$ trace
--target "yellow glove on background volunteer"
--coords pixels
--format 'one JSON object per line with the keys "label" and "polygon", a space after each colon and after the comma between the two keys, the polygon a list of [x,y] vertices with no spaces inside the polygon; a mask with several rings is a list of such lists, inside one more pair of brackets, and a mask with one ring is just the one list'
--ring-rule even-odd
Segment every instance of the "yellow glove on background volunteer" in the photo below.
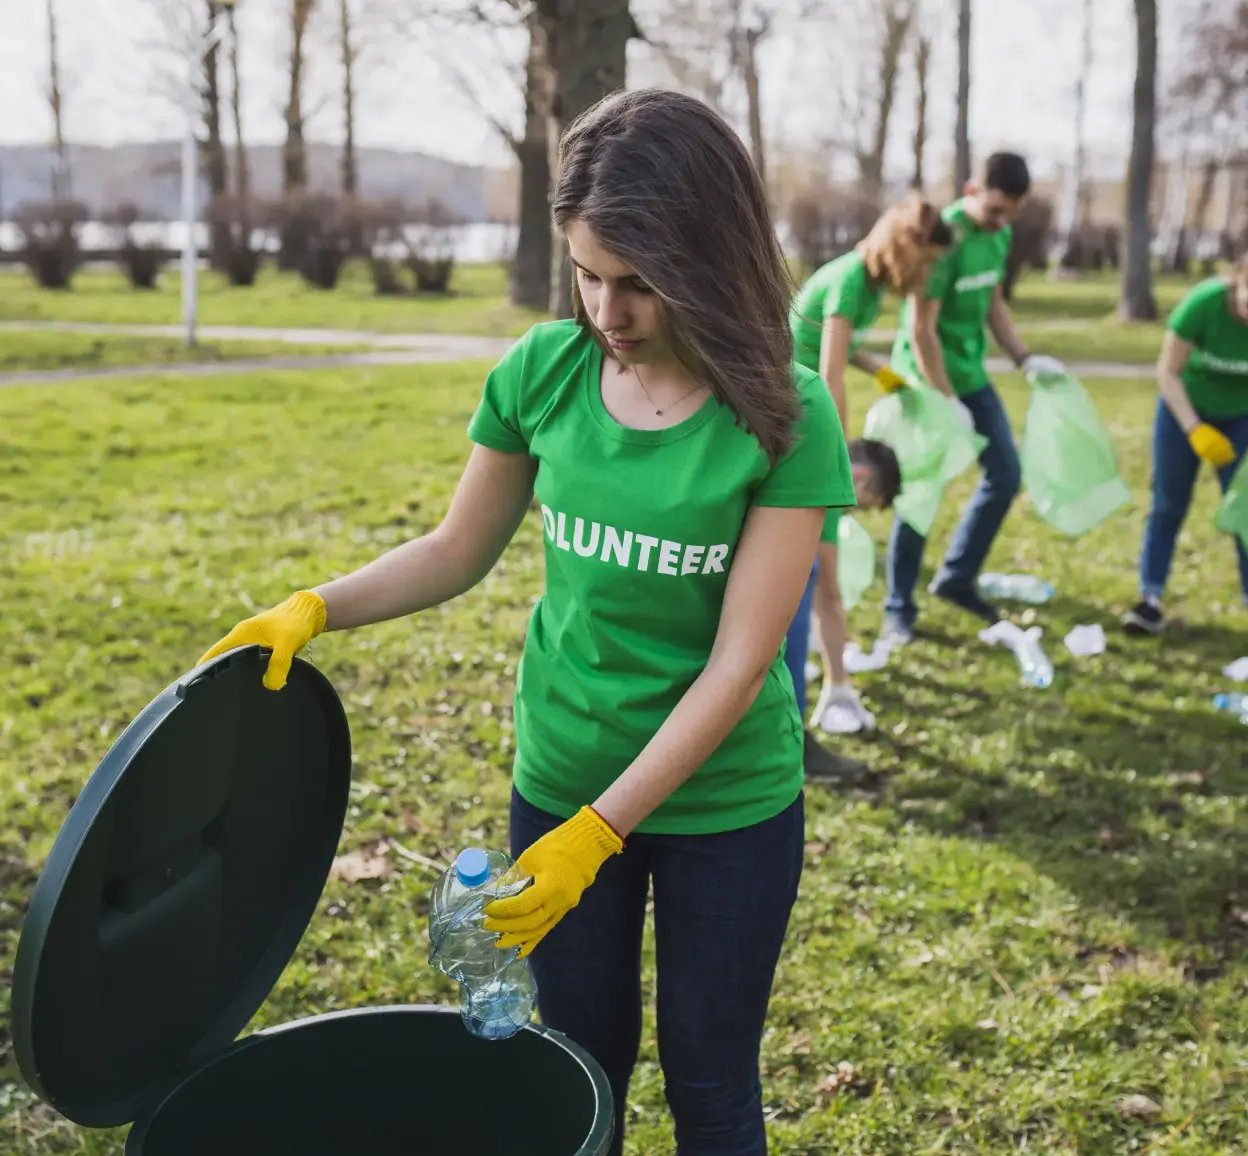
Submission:
{"label": "yellow glove on background volunteer", "polygon": [[890,394],[908,386],[908,381],[889,366],[883,366],[873,374],[877,386],[882,393]]}
{"label": "yellow glove on background volunteer", "polygon": [[1212,425],[1203,422],[1194,426],[1187,435],[1190,444],[1195,453],[1208,464],[1219,469],[1233,464],[1237,456],[1234,446],[1224,434]]}
{"label": "yellow glove on background volunteer", "polygon": [[583,806],[577,814],[538,840],[520,855],[513,870],[517,876],[532,876],[533,883],[517,895],[493,901],[484,908],[484,928],[499,933],[498,948],[520,947],[520,957],[526,957],[567,913],[578,904],[584,891],[594,880],[603,863],[611,856],[623,851],[623,842],[610,826],[589,806]]}
{"label": "yellow glove on background volunteer", "polygon": [[272,650],[262,684],[269,690],[279,690],[285,686],[294,655],[324,630],[326,623],[326,607],[322,598],[314,592],[305,590],[292,595],[282,603],[238,624],[200,658],[199,665],[240,646],[258,645]]}

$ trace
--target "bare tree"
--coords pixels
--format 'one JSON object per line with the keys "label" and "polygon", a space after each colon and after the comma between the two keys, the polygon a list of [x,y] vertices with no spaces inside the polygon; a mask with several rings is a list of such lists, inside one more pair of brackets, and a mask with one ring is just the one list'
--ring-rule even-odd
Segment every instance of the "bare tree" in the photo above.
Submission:
{"label": "bare tree", "polygon": [[1185,58],[1188,62],[1171,91],[1169,105],[1178,112],[1185,125],[1183,144],[1200,160],[1200,178],[1190,225],[1197,238],[1205,232],[1219,172],[1225,167],[1228,173],[1228,210],[1233,199],[1234,167],[1248,162],[1248,38],[1248,0],[1205,0],[1185,30]]}
{"label": "bare tree", "polygon": [[1072,170],[1065,190],[1060,228],[1064,238],[1063,264],[1069,264],[1078,246],[1078,232],[1087,223],[1088,195],[1086,144],[1087,91],[1093,62],[1094,43],[1093,5],[1092,0],[1083,0],[1082,27],[1082,48],[1075,90],[1075,137]]}
{"label": "bare tree", "polygon": [[[439,65],[456,83],[459,89],[513,153],[519,165],[518,233],[510,280],[511,303],[543,311],[550,306],[552,261],[552,233],[550,213],[551,148],[549,138],[553,77],[547,59],[546,31],[533,5],[519,0],[499,0],[493,4],[476,3],[470,11],[454,13],[451,27],[457,31],[467,25],[494,30],[494,49],[500,47],[497,29],[523,30],[527,42],[523,70],[515,70],[504,60],[490,61],[488,90],[477,78],[481,68],[461,69],[450,54],[439,54]],[[523,119],[518,129],[497,107],[500,88],[510,104],[522,105]],[[429,15],[418,11],[412,23],[423,30]],[[403,22],[404,32],[413,28]]]}
{"label": "bare tree", "polygon": [[860,174],[866,195],[878,200],[882,192],[884,163],[888,140],[888,131],[895,99],[902,54],[915,14],[913,0],[888,0],[878,9],[881,28],[877,101],[870,144],[867,151],[860,159]]}
{"label": "bare tree", "polygon": [[283,151],[283,191],[288,194],[302,191],[307,188],[308,174],[303,97],[305,77],[305,39],[316,0],[290,0],[289,10],[290,52],[288,60],[288,95],[285,107],[286,139]]}
{"label": "bare tree", "polygon": [[[670,6],[652,13],[654,27],[648,30],[647,45],[664,67],[675,86],[694,95],[721,113],[725,114],[725,94],[734,70],[735,14],[740,6],[739,0],[689,0],[678,7]],[[723,52],[725,24],[731,28],[728,52]]]}
{"label": "bare tree", "polygon": [[53,0],[47,0],[46,9],[48,36],[49,81],[47,95],[53,123],[53,146],[56,158],[51,185],[52,201],[57,202],[70,199],[72,193],[72,183],[63,128],[63,93],[60,68],[56,14]]}
{"label": "bare tree", "polygon": [[353,196],[357,193],[358,177],[355,144],[355,102],[354,71],[359,51],[353,35],[351,6],[349,0],[339,0],[339,45],[343,76],[342,96],[343,100],[344,144],[341,162],[341,188],[344,196]]}
{"label": "bare tree", "polygon": [[1148,320],[1157,317],[1157,307],[1153,292],[1150,259],[1151,228],[1149,215],[1155,146],[1157,58],[1157,0],[1134,0],[1137,36],[1137,53],[1133,100],[1133,124],[1132,145],[1128,171],[1126,212],[1127,228],[1119,311],[1125,319]]}
{"label": "bare tree", "polygon": [[[211,197],[218,200],[228,195],[228,170],[225,147],[222,136],[220,78],[219,73],[220,37],[210,35],[216,27],[223,6],[215,0],[207,0],[205,8],[205,33],[202,72],[201,102],[205,138],[202,144],[203,170],[208,181]],[[209,254],[214,267],[222,268],[228,249],[229,240],[219,221],[210,221]]]}
{"label": "bare tree", "polygon": [[955,134],[955,183],[959,191],[970,180],[971,172],[971,154],[969,136],[969,119],[972,0],[960,0],[957,29],[958,53],[957,112]]}
{"label": "bare tree", "polygon": [[766,170],[761,107],[761,93],[757,57],[758,46],[771,30],[772,16],[766,12],[756,12],[752,21],[747,22],[742,19],[742,3],[737,0],[731,40],[731,56],[733,67],[741,76],[746,96],[748,137],[752,158],[760,176],[765,179]]}
{"label": "bare tree", "polygon": [[235,194],[241,204],[245,205],[250,195],[250,170],[243,131],[241,88],[241,75],[239,65],[239,39],[234,5],[229,5],[226,10],[229,44],[230,86],[230,102],[235,141],[234,151],[235,161],[234,168]]}
{"label": "bare tree", "polygon": [[913,166],[911,184],[914,189],[922,191],[925,184],[925,158],[928,124],[929,78],[934,39],[931,32],[920,30],[915,38],[914,63],[916,86],[916,101],[915,124],[913,139]]}

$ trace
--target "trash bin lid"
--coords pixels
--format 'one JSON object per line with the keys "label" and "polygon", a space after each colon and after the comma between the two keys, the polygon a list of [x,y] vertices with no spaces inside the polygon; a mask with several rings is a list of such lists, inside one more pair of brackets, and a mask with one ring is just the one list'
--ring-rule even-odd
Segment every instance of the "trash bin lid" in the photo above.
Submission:
{"label": "trash bin lid", "polygon": [[66,1117],[86,1126],[113,1126],[137,1119],[172,1083],[230,1044],[265,999],[303,935],[328,876],[345,817],[351,766],[349,729],[341,703],[325,676],[296,658],[285,689],[274,694],[260,684],[267,653],[247,646],[200,666],[157,696],[117,739],[82,790],[59,833],[30,901],[15,965],[12,993],[13,1038],[18,1065],[31,1088]]}

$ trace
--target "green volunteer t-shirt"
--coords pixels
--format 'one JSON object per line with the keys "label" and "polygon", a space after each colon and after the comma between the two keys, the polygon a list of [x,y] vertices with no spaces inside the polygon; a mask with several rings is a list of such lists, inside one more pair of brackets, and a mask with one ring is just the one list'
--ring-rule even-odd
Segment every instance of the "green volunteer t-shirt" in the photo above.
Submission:
{"label": "green volunteer t-shirt", "polygon": [[[628,429],[611,417],[601,398],[602,353],[591,337],[572,320],[533,327],[489,375],[468,431],[473,441],[498,451],[530,454],[537,462],[535,489],[544,527],[546,586],[531,618],[517,680],[515,786],[532,805],[566,817],[597,796],[633,762],[705,667],[717,629],[727,578],[750,505],[793,507],[844,506],[854,503],[847,449],[833,402],[821,378],[794,366],[803,412],[794,447],[774,466],[728,408],[711,398],[683,422],[659,431]],[[779,652],[753,705],[712,756],[637,829],[646,833],[703,833],[736,829],[775,816],[795,799],[802,786],[802,726],[791,682]]]}
{"label": "green volunteer t-shirt", "polygon": [[1235,417],[1248,414],[1248,323],[1236,317],[1231,308],[1229,283],[1220,277],[1201,282],[1186,295],[1169,317],[1168,328],[1194,347],[1182,375],[1192,404],[1202,417]]}
{"label": "green volunteer t-shirt", "polygon": [[[989,382],[984,361],[987,348],[986,320],[997,286],[1003,281],[1013,232],[1008,226],[994,233],[978,228],[960,199],[941,213],[954,232],[955,242],[933,267],[925,292],[927,299],[941,301],[937,327],[947,375],[956,394],[963,396],[977,391]],[[905,377],[923,380],[914,347],[912,310],[908,299],[903,308],[892,355],[892,366]]]}
{"label": "green volunteer t-shirt", "polygon": [[790,326],[794,337],[795,357],[798,363],[818,373],[823,326],[830,316],[844,317],[852,327],[850,353],[855,352],[866,339],[880,312],[882,291],[872,288],[865,264],[858,251],[850,251],[822,266],[804,284],[794,299],[790,312]]}

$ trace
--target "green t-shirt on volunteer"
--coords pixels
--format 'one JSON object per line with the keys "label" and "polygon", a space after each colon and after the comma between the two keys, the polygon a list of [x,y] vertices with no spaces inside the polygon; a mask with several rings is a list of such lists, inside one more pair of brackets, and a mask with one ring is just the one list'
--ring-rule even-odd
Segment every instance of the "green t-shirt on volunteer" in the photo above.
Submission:
{"label": "green t-shirt on volunteer", "polygon": [[1182,375],[1191,403],[1202,417],[1235,417],[1248,414],[1248,323],[1232,314],[1229,283],[1219,277],[1201,282],[1189,291],[1169,317],[1168,328],[1194,347]]}
{"label": "green t-shirt on volunteer", "polygon": [[[1007,226],[994,233],[980,228],[967,213],[963,199],[947,207],[941,215],[954,232],[954,243],[933,266],[925,292],[927,299],[941,301],[937,329],[949,381],[958,397],[978,391],[989,382],[984,360],[987,349],[986,320],[997,287],[1003,280],[1013,231]],[[913,344],[913,317],[908,299],[903,308],[892,355],[892,366],[904,376],[918,381],[923,379]]]}
{"label": "green t-shirt on volunteer", "polygon": [[[490,374],[468,431],[473,442],[504,452],[527,453],[537,461],[535,489],[544,527],[546,587],[531,616],[517,681],[515,787],[530,804],[564,817],[599,795],[641,752],[706,665],[714,638],[733,556],[749,506],[815,507],[851,505],[854,499],[844,438],[831,397],[819,377],[794,367],[803,413],[795,446],[773,467],[757,443],[713,397],[677,426],[655,431],[625,428],[609,414],[601,398],[602,351],[573,320],[537,325],[510,350]],[[789,676],[778,653],[761,690],[744,717],[709,759],[637,828],[644,833],[704,833],[737,829],[775,816],[795,799],[802,786],[802,726]]]}
{"label": "green t-shirt on volunteer", "polygon": [[790,312],[790,326],[794,337],[795,357],[798,363],[818,373],[823,326],[830,316],[844,317],[850,324],[852,331],[850,350],[851,356],[865,341],[880,312],[882,291],[872,288],[865,264],[857,250],[851,250],[818,269],[804,284],[794,299]]}
{"label": "green t-shirt on volunteer", "polygon": [[[852,329],[849,351],[852,356],[865,341],[878,318],[882,299],[882,289],[873,289],[861,254],[852,250],[821,266],[804,284],[794,299],[790,312],[790,326],[794,337],[795,361],[815,372],[819,372],[823,325],[830,316],[846,318]],[[821,534],[821,542],[837,544],[840,515],[838,509],[830,509]]]}

